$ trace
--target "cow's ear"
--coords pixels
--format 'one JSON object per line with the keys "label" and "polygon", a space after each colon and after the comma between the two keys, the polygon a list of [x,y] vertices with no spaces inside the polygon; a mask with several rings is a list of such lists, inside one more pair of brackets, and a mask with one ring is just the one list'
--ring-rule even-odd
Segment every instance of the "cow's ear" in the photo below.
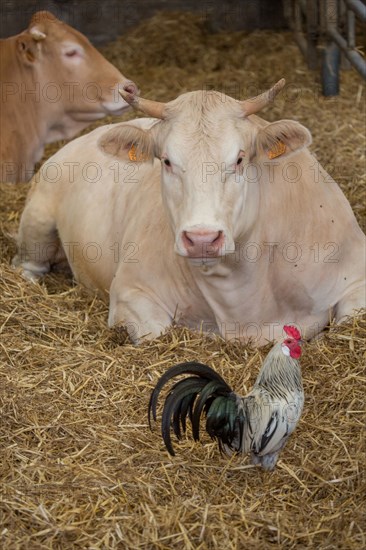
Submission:
{"label": "cow's ear", "polygon": [[154,157],[154,143],[153,138],[150,132],[134,126],[123,123],[114,127],[108,131],[98,140],[98,147],[108,154],[126,161],[141,162],[153,161]]}
{"label": "cow's ear", "polygon": [[310,145],[312,141],[310,131],[296,121],[286,120],[281,120],[267,125],[259,130],[256,139],[256,155],[272,160],[278,157],[285,157]]}
{"label": "cow's ear", "polygon": [[47,37],[43,32],[36,28],[33,28],[28,31],[21,33],[18,37],[16,43],[17,50],[20,56],[24,63],[30,65],[34,63],[38,57],[41,48],[40,43]]}

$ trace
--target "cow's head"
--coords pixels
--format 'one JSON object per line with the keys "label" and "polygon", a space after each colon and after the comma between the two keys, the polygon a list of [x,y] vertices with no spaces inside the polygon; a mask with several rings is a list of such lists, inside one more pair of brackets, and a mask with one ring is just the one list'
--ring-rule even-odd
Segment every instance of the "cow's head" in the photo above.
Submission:
{"label": "cow's head", "polygon": [[95,49],[85,36],[73,28],[59,20],[48,11],[40,11],[33,15],[27,30],[16,37],[16,48],[18,57],[28,72],[33,71],[34,89],[28,91],[27,97],[31,98],[38,94],[38,102],[47,103],[52,110],[68,114],[69,118],[77,123],[88,123],[109,114],[120,114],[130,105],[118,95],[118,87],[134,95],[138,94],[138,89],[135,83],[127,79]]}
{"label": "cow's head", "polygon": [[145,161],[158,157],[162,165],[162,193],[175,236],[175,249],[178,254],[197,260],[204,258],[216,261],[219,257],[234,251],[236,242],[241,240],[253,226],[259,212],[260,181],[254,175],[259,163],[290,154],[310,144],[311,138],[309,131],[297,122],[284,120],[261,126],[248,116],[263,108],[283,88],[285,81],[281,80],[267,92],[249,100],[237,101],[221,93],[210,91],[202,91],[187,93],[166,104],[134,97],[122,92],[123,97],[134,107],[148,115],[161,119],[148,131],[128,125],[119,125],[107,132],[100,141],[100,145],[105,152],[127,160],[127,155],[133,145],[137,160]]}

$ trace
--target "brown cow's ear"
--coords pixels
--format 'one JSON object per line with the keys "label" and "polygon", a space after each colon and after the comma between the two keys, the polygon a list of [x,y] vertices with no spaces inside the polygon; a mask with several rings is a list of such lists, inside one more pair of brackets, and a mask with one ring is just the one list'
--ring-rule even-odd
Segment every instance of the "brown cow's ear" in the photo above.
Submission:
{"label": "brown cow's ear", "polygon": [[154,157],[154,142],[150,132],[134,126],[123,123],[117,125],[107,132],[98,140],[98,147],[108,154],[126,161],[141,162],[153,161]]}
{"label": "brown cow's ear", "polygon": [[267,158],[267,160],[272,160],[278,157],[285,157],[310,145],[312,140],[309,130],[297,122],[289,120],[282,120],[267,125],[259,130],[256,139],[256,155]]}
{"label": "brown cow's ear", "polygon": [[44,38],[36,38],[28,32],[23,32],[17,39],[16,46],[19,54],[21,58],[24,63],[30,65],[34,63],[38,57],[40,51],[40,47],[39,42]]}

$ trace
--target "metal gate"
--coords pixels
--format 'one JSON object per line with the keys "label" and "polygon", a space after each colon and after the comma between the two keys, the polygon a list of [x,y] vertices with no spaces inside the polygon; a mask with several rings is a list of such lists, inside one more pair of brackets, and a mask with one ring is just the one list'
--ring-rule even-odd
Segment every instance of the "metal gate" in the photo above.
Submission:
{"label": "metal gate", "polygon": [[366,22],[366,7],[365,2],[358,0],[284,0],[284,13],[298,45],[305,58],[310,69],[321,69],[322,92],[325,96],[338,95],[339,91],[339,77],[340,67],[345,68],[354,67],[365,80],[366,78],[366,62],[364,56],[357,50],[356,37],[356,25],[363,26]]}

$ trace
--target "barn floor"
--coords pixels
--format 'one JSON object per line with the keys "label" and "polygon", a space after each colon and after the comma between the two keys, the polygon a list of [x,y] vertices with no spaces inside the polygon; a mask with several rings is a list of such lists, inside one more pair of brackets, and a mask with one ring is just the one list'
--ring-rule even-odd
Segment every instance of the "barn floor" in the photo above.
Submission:
{"label": "barn floor", "polygon": [[[107,305],[63,275],[48,275],[40,285],[26,282],[8,266],[15,250],[13,239],[29,185],[2,184],[1,219],[0,392],[1,419],[0,432],[1,462],[0,545],[4,549],[209,549],[217,548],[258,550],[270,548],[359,550],[366,547],[365,359],[366,355],[366,316],[360,317],[305,346],[302,363],[306,402],[303,416],[273,473],[265,473],[251,466],[247,459],[221,457],[216,445],[206,437],[202,444],[193,444],[190,435],[177,445],[174,459],[164,450],[158,426],[150,432],[146,413],[150,392],[162,372],[177,361],[196,359],[212,365],[240,394],[250,390],[268,348],[259,351],[246,346],[212,339],[180,329],[137,348],[124,339],[123,333],[106,328]],[[318,75],[308,71],[290,33],[259,32],[210,35],[197,15],[158,15],[102,50],[107,57],[139,84],[145,97],[168,101],[183,91],[213,87],[235,97],[251,96],[285,76],[288,88],[263,115],[268,121],[286,117],[299,120],[313,132],[313,151],[344,190],[364,230],[365,224],[364,84],[354,71],[342,72],[341,96],[330,100],[320,97]],[[62,146],[60,142],[48,147],[46,157]]]}

